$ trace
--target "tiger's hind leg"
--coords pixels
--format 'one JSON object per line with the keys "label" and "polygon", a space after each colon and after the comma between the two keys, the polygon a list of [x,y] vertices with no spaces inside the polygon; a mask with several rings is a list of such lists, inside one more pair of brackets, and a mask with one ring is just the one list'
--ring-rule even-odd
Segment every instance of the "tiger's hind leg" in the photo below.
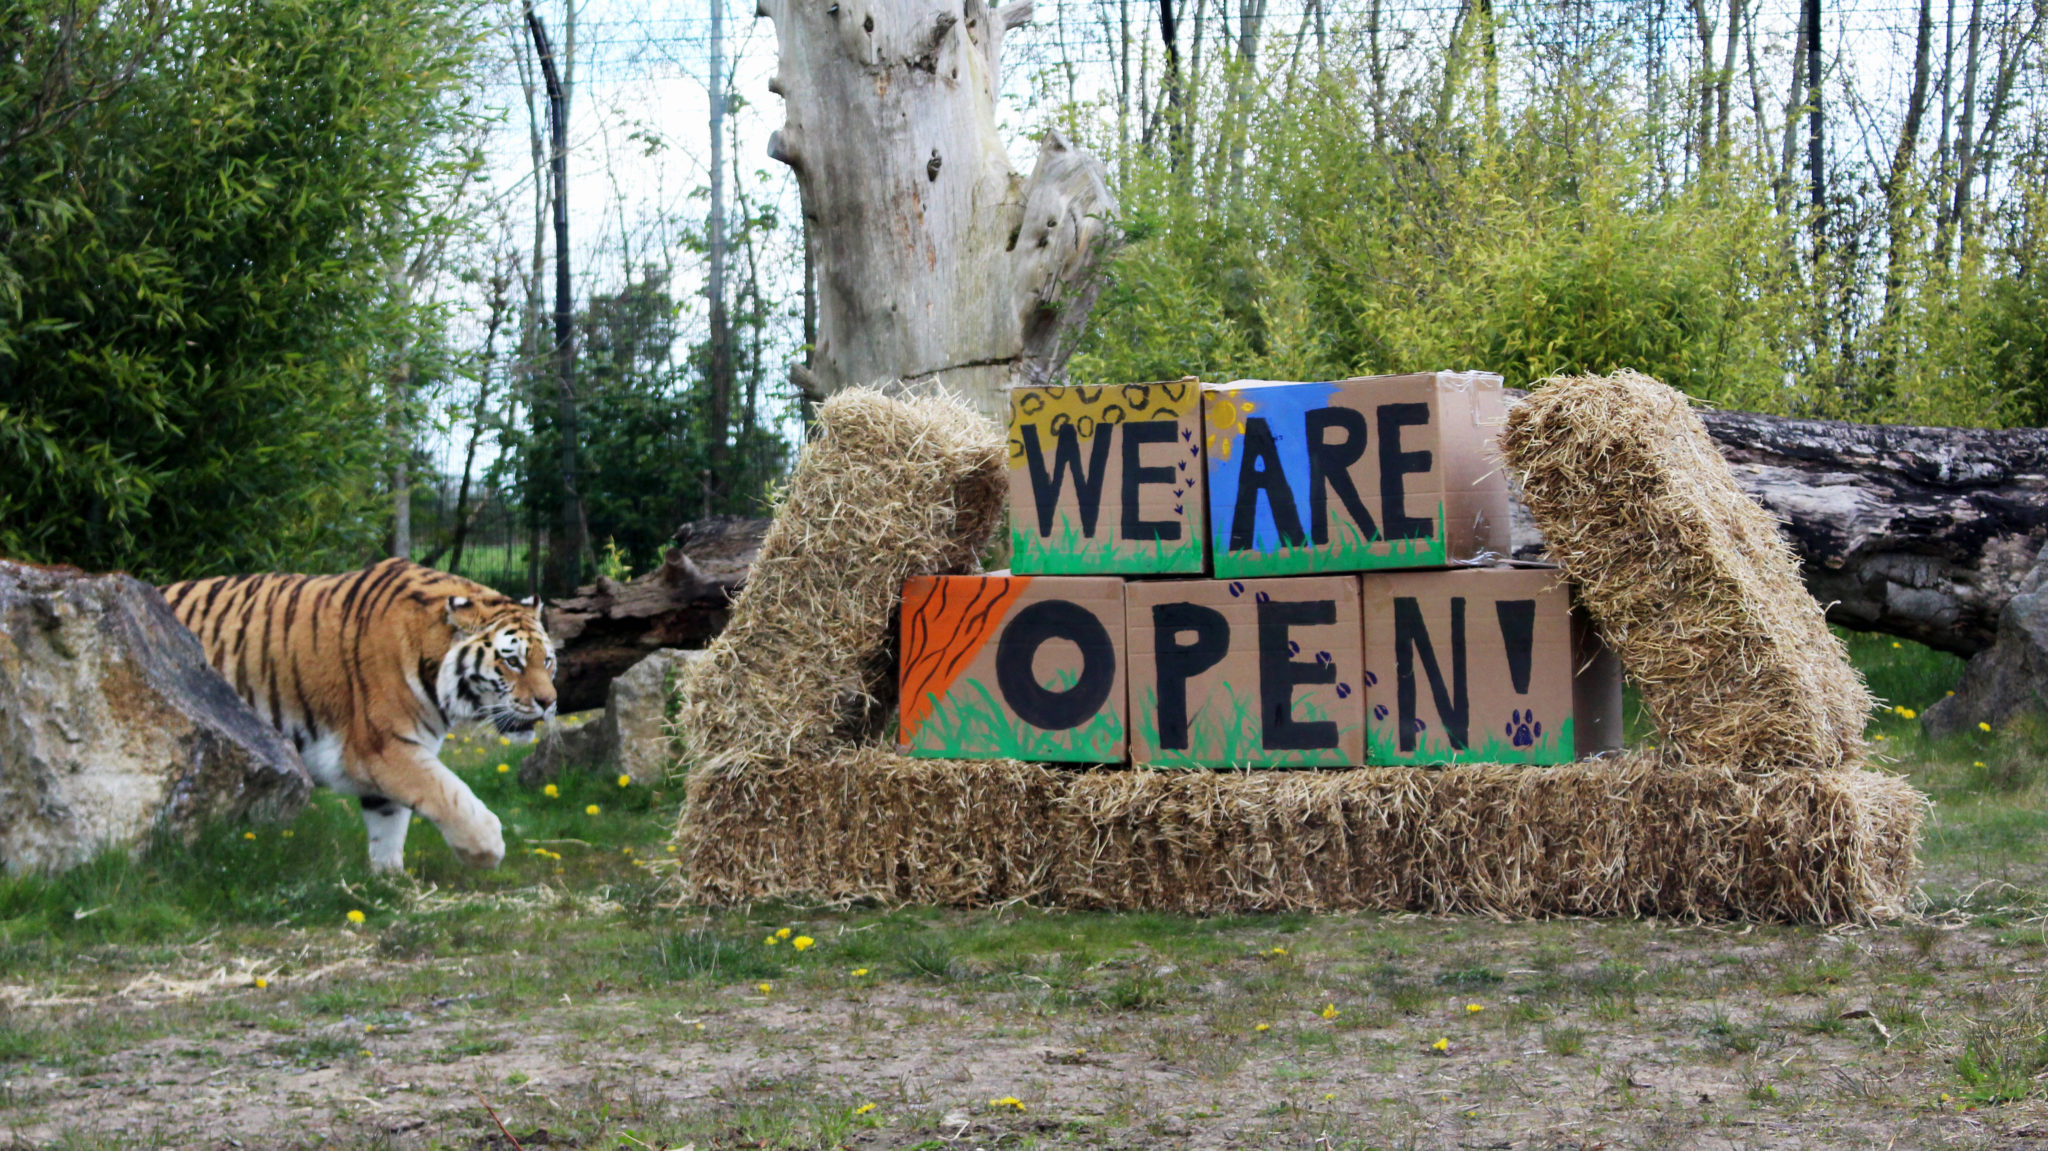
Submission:
{"label": "tiger's hind leg", "polygon": [[404,866],[404,848],[412,812],[410,808],[380,795],[364,795],[359,799],[367,832],[370,862],[373,871],[383,872],[402,871]]}

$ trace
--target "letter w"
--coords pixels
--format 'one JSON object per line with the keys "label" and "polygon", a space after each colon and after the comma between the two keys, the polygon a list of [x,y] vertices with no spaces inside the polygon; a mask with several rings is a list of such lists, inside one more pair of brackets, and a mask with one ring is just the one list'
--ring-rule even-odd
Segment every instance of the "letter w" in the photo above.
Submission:
{"label": "letter w", "polygon": [[1108,428],[1098,428],[1092,443],[1092,459],[1088,468],[1083,469],[1077,428],[1070,423],[1057,430],[1053,469],[1047,473],[1037,425],[1025,424],[1022,429],[1022,440],[1030,472],[1041,538],[1050,538],[1065,476],[1070,470],[1074,478],[1075,499],[1084,535],[1092,539],[1099,516],[1111,438]]}

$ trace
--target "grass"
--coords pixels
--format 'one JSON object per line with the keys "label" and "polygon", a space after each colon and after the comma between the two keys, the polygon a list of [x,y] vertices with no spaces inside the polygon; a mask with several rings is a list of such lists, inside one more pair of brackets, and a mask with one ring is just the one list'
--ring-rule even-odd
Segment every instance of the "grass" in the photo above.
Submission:
{"label": "grass", "polygon": [[1204,574],[1206,563],[1201,508],[1198,501],[1180,522],[1181,540],[1128,541],[1116,538],[1118,509],[1106,507],[1096,525],[1097,535],[1085,537],[1063,509],[1060,514],[1056,542],[1039,536],[1033,523],[1013,521],[1011,529],[1010,570],[1017,575]]}
{"label": "grass", "polygon": [[[2034,728],[1929,742],[1897,711],[1874,724],[1899,768],[1932,793],[1926,917],[1839,934],[1798,926],[1564,920],[1521,924],[1379,915],[1185,915],[762,905],[716,910],[676,906],[659,869],[679,792],[567,772],[554,798],[516,785],[520,748],[486,738],[450,746],[447,759],[507,823],[507,865],[485,874],[460,868],[429,825],[414,829],[404,878],[370,876],[356,810],[324,794],[288,828],[217,827],[189,846],[163,842],[139,862],[111,855],[66,876],[0,879],[0,1126],[10,1147],[134,1148],[239,1142],[264,1147],[506,1147],[478,1095],[527,1147],[1176,1147],[1204,1141],[1267,1147],[1566,1145],[1983,1145],[2048,1103],[2048,792],[2038,766],[2048,740]],[[1946,656],[1851,636],[1851,649],[1881,692],[1916,713],[1941,696]]]}
{"label": "grass", "polygon": [[1368,540],[1357,526],[1339,512],[1331,511],[1336,538],[1326,545],[1281,546],[1270,552],[1230,550],[1227,522],[1211,523],[1214,578],[1240,578],[1416,568],[1442,567],[1446,562],[1445,504],[1439,496],[1434,536],[1423,539],[1384,540],[1376,534]]}
{"label": "grass", "polygon": [[[995,756],[1030,760],[1101,763],[1121,761],[1124,754],[1125,729],[1120,710],[1111,700],[1089,721],[1074,728],[1054,731],[1035,727],[1008,710],[986,682],[968,678],[933,702],[932,710],[920,727],[911,754],[924,757]],[[1071,690],[1078,681],[1078,672],[1062,670],[1047,687],[1061,691]]]}
{"label": "grass", "polygon": [[[1189,698],[1188,747],[1184,749],[1158,748],[1157,688],[1144,689],[1136,708],[1136,731],[1143,733],[1150,748],[1150,759],[1142,765],[1149,768],[1296,768],[1345,765],[1348,757],[1342,749],[1270,750],[1262,745],[1258,702],[1240,697],[1234,683],[1221,682],[1221,699],[1214,688],[1205,698]],[[1293,719],[1298,722],[1322,722],[1332,717],[1311,698],[1295,697]],[[1357,725],[1338,725],[1339,741]]]}

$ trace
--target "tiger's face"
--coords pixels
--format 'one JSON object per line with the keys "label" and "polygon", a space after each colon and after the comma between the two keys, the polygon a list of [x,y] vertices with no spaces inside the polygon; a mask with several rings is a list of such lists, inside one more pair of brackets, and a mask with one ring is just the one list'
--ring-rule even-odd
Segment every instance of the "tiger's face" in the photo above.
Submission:
{"label": "tiger's face", "polygon": [[557,695],[552,680],[556,659],[535,603],[509,601],[479,604],[459,595],[449,599],[448,617],[457,634],[441,668],[440,699],[451,720],[482,718],[506,733],[526,731],[555,715]]}

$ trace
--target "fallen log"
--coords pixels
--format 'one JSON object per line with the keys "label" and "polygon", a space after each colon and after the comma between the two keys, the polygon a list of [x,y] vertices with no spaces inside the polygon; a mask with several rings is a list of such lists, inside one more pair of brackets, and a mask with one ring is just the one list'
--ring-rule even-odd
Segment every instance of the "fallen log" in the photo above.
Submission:
{"label": "fallen log", "polygon": [[730,601],[744,582],[769,521],[736,516],[715,516],[679,527],[661,567],[624,582],[601,577],[593,584],[579,588],[575,596],[548,602],[545,617],[547,630],[558,646],[556,680],[559,711],[565,713],[604,706],[610,682],[657,648],[701,648],[724,627]]}
{"label": "fallen log", "polygon": [[[1914,640],[1940,650],[1968,657],[1993,646],[2002,608],[2018,591],[2048,536],[2048,429],[1995,430],[1869,425],[1702,409],[1701,417],[1744,489],[1780,519],[1801,560],[1806,585],[1839,626]],[[1514,537],[1516,558],[1540,558],[1541,539],[1518,505]]]}

